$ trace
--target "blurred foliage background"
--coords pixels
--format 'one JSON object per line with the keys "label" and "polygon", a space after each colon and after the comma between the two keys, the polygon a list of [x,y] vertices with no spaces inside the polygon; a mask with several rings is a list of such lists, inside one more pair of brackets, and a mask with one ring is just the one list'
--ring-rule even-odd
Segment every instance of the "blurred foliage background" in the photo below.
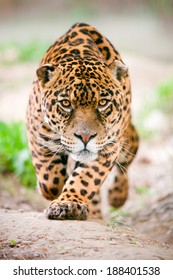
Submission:
{"label": "blurred foliage background", "polygon": [[[91,24],[102,30],[103,33],[110,37],[112,41],[116,43],[117,47],[125,51],[132,51],[136,53],[169,60],[173,60],[172,44],[173,12],[173,0],[116,0],[52,0],[48,1],[44,0],[39,0],[35,1],[29,0],[0,0],[1,7],[0,12],[0,21],[1,41],[0,45],[3,58],[1,54],[1,60],[9,61],[15,59],[20,61],[35,60],[39,60],[45,50],[55,39],[69,28],[74,22],[83,21]],[[11,52],[6,49],[11,43]]]}
{"label": "blurred foliage background", "polygon": [[[86,22],[94,26],[107,36],[118,49],[120,53],[124,53],[127,58],[131,57],[130,61],[136,62],[136,57],[143,57],[142,63],[146,65],[140,72],[140,81],[142,75],[147,77],[146,80],[151,80],[149,84],[153,86],[146,90],[144,80],[142,89],[139,84],[136,89],[134,84],[134,100],[139,98],[136,93],[139,88],[143,100],[136,104],[135,122],[142,138],[151,141],[157,137],[157,140],[171,135],[172,126],[173,96],[173,74],[171,70],[173,61],[173,0],[97,0],[39,0],[35,1],[31,0],[0,0],[0,102],[0,172],[6,175],[11,173],[20,178],[23,185],[30,187],[35,187],[35,177],[28,149],[24,119],[28,94],[35,70],[41,58],[48,47],[61,35],[69,29],[72,24],[79,21]],[[153,73],[153,77],[149,77],[152,72],[150,65],[154,60],[155,66]],[[137,80],[138,72],[137,68],[132,76]],[[154,75],[158,75],[157,85],[151,83],[155,80]],[[148,73],[146,69],[151,69]],[[139,59],[137,62],[140,65]]]}

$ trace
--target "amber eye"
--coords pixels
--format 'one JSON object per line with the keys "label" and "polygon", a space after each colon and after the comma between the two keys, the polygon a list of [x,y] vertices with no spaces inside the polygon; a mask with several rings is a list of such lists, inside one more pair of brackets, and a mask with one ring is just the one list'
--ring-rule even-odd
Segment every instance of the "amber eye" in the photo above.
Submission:
{"label": "amber eye", "polygon": [[70,109],[71,107],[71,102],[68,100],[65,99],[60,101],[61,106],[67,109]]}
{"label": "amber eye", "polygon": [[98,104],[99,107],[102,108],[106,106],[108,104],[109,100],[105,99],[101,99]]}

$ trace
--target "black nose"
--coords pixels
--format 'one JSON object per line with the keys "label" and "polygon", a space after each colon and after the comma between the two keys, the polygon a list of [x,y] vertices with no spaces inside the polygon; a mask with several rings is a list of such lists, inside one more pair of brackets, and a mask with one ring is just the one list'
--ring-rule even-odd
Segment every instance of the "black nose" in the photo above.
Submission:
{"label": "black nose", "polygon": [[74,134],[77,138],[81,139],[84,144],[86,145],[92,138],[96,137],[97,133],[96,134],[84,133],[78,134],[74,133]]}

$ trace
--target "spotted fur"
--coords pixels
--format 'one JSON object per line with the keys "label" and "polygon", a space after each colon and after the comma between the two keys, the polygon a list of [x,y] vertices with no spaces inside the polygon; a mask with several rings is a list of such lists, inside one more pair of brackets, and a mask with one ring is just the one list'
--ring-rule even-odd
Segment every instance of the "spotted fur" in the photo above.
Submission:
{"label": "spotted fur", "polygon": [[[116,169],[116,174],[114,182],[109,188],[108,196],[111,206],[120,207],[126,200],[128,192],[127,168],[135,156],[138,146],[138,135],[131,121],[131,92],[129,75],[127,66],[123,62],[119,53],[105,37],[93,27],[83,23],[77,23],[69,31],[55,42],[48,50],[44,56],[39,67],[36,72],[37,76],[33,84],[33,88],[29,98],[27,114],[27,126],[29,143],[38,181],[38,185],[43,196],[48,199],[53,201],[46,212],[49,219],[87,219],[88,209],[96,216],[100,215],[99,202],[99,189],[110,172]],[[68,158],[72,158],[76,163],[73,172],[69,175],[67,171]]]}

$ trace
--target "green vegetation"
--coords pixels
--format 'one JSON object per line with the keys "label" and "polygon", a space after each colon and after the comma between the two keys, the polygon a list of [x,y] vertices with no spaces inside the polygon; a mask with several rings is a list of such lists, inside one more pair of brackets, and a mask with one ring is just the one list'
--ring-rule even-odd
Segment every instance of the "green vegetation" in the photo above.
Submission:
{"label": "green vegetation", "polygon": [[163,13],[172,14],[173,0],[157,0],[157,6],[156,3],[154,0],[150,1],[152,0],[148,0],[148,3],[149,7],[153,10],[151,11],[156,11],[160,13],[162,12]]}
{"label": "green vegetation", "polygon": [[173,108],[173,78],[171,78],[167,80],[158,85],[152,94],[152,91],[151,94],[152,98],[148,96],[147,103],[148,113],[152,111],[154,109],[158,109],[162,111],[167,114],[171,112]]}
{"label": "green vegetation", "polygon": [[[171,113],[173,110],[173,78],[169,78],[157,86],[154,91],[147,93],[145,98],[143,101],[143,108],[138,117],[136,123],[139,132],[141,137],[149,139],[152,139],[153,136],[157,136],[158,134],[162,134],[162,132],[159,125],[160,119],[158,118],[164,119],[164,117],[168,117]],[[149,125],[147,124],[152,122],[154,117],[156,118],[157,116],[157,124],[154,128],[154,124]],[[147,122],[146,126],[145,122]]]}
{"label": "green vegetation", "polygon": [[1,54],[0,59],[0,63],[7,64],[11,64],[24,62],[29,61],[40,61],[43,55],[48,48],[50,44],[50,42],[41,42],[37,40],[33,40],[24,44],[20,43],[11,42],[4,44],[0,44],[0,52]]}
{"label": "green vegetation", "polygon": [[8,246],[12,247],[16,246],[16,242],[13,238],[11,241],[10,239],[10,245]]}
{"label": "green vegetation", "polygon": [[136,193],[140,195],[148,195],[149,193],[149,189],[146,187],[142,187],[138,186],[140,187],[136,187]]}
{"label": "green vegetation", "polygon": [[27,142],[26,131],[24,124],[18,122],[14,123],[7,124],[0,121],[0,173],[7,173],[11,172],[20,178],[21,183],[25,186],[34,188],[36,184],[35,172],[32,164],[30,155]]}
{"label": "green vegetation", "polygon": [[129,226],[126,221],[122,216],[116,214],[114,217],[113,217],[108,221],[107,226],[112,227],[110,228],[114,229],[121,226],[127,226],[127,227]]}
{"label": "green vegetation", "polygon": [[128,214],[127,211],[126,211],[122,209],[118,209],[111,207],[113,208],[110,208],[109,212],[112,213],[117,214],[115,215],[126,216]]}

